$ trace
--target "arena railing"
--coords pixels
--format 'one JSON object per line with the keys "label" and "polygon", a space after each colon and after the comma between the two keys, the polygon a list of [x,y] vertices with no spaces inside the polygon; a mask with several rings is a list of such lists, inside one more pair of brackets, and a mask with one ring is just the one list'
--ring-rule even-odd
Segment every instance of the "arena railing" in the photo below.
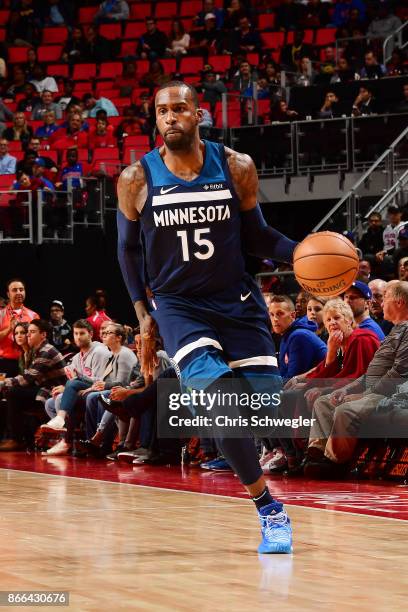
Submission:
{"label": "arena railing", "polygon": [[348,46],[349,42],[357,45],[361,44],[361,61],[364,62],[364,54],[370,47],[378,57],[381,62],[385,61],[383,55],[383,51],[385,40],[382,36],[365,35],[361,36],[340,38],[336,39],[335,46],[335,52],[337,60],[342,56],[341,51]]}
{"label": "arena railing", "polygon": [[73,191],[69,189],[66,191],[58,191],[54,192],[42,190],[37,191],[37,229],[36,244],[53,243],[62,243],[73,244],[74,239],[73,230]]}
{"label": "arena railing", "polygon": [[3,189],[0,193],[0,242],[5,244],[26,242],[30,244],[34,244],[33,205],[33,194],[31,190],[12,190],[4,191]]}
{"label": "arena railing", "polygon": [[397,174],[403,166],[401,162],[402,156],[407,155],[407,148],[408,126],[400,134],[391,144],[366,171],[353,186],[314,228],[313,232],[324,230],[347,231],[353,231],[359,238],[363,230],[363,220],[377,203],[377,196],[369,196],[368,189],[370,182],[376,181],[377,190],[386,193],[392,188],[397,179]]}
{"label": "arena railing", "polygon": [[408,189],[408,170],[406,170],[396,181],[384,195],[366,214],[364,220],[368,221],[369,216],[374,212],[377,212],[381,214],[385,211],[388,206],[392,205],[396,205],[402,208],[406,205],[407,200],[406,196]]}
{"label": "arena railing", "polygon": [[391,58],[392,52],[396,47],[402,50],[407,46],[408,42],[408,21],[405,21],[399,28],[386,38],[384,39],[383,46],[383,60],[386,64]]}

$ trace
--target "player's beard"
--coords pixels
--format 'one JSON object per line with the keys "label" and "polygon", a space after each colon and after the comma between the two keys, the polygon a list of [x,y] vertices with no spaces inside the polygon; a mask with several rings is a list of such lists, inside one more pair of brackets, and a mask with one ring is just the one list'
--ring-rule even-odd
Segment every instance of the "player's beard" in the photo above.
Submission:
{"label": "player's beard", "polygon": [[167,148],[172,151],[179,151],[183,150],[185,151],[191,149],[194,138],[195,132],[183,132],[179,131],[176,137],[163,136],[163,139]]}

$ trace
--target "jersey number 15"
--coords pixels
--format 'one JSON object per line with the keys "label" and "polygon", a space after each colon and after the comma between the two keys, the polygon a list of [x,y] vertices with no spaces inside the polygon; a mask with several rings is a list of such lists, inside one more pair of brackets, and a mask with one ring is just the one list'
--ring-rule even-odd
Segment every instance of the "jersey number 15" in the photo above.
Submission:
{"label": "jersey number 15", "polygon": [[[199,229],[194,229],[194,243],[199,247],[203,247],[207,250],[205,252],[195,251],[192,253],[194,257],[201,260],[205,260],[210,258],[214,253],[214,245],[210,240],[200,237],[204,234],[210,233],[210,228],[203,228]],[[188,239],[186,230],[180,230],[182,231],[177,231],[177,235],[181,240],[182,253],[183,257],[183,261],[190,261],[190,255]]]}

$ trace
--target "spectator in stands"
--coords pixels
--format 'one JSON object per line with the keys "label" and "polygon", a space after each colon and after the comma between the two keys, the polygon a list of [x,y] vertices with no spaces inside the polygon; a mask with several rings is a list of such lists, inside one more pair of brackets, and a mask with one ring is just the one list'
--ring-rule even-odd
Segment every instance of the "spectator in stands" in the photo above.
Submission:
{"label": "spectator in stands", "polygon": [[280,69],[278,65],[273,60],[269,60],[265,65],[265,69],[262,75],[267,81],[270,86],[280,85]]}
{"label": "spectator in stands", "polygon": [[288,108],[288,103],[284,100],[277,100],[273,105],[270,116],[272,122],[285,122],[292,121],[296,120],[299,116],[297,112]]}
{"label": "spectator in stands", "polygon": [[398,233],[397,240],[397,247],[393,253],[393,260],[397,278],[399,274],[399,264],[400,260],[408,256],[408,224],[404,224],[400,229]]}
{"label": "spectator in stands", "polygon": [[44,163],[44,167],[49,171],[55,173],[58,171],[55,162],[48,156],[44,155],[44,151],[41,151],[41,139],[37,136],[33,136],[29,142],[29,147],[26,151],[26,157],[30,153],[34,153],[34,160],[29,162],[33,164],[35,159],[40,159]]}
{"label": "spectator in stands", "polygon": [[366,231],[362,236],[357,246],[362,251],[364,259],[369,259],[367,260],[374,263],[375,256],[383,247],[383,233],[382,218],[380,213],[373,212],[369,215],[368,222],[368,227]]}
{"label": "spectator in stands", "polygon": [[48,76],[46,74],[45,67],[41,64],[37,64],[33,70],[33,78],[29,80],[36,88],[39,93],[41,93],[46,90],[53,93],[58,91],[58,86],[54,77]]}
{"label": "spectator in stands", "polygon": [[404,51],[400,49],[394,49],[392,52],[391,59],[387,62],[386,67],[388,76],[399,76],[403,75],[407,73],[408,69],[406,62],[406,56]]}
{"label": "spectator in stands", "polygon": [[82,185],[83,169],[82,163],[78,162],[78,151],[76,147],[72,147],[66,153],[66,160],[67,164],[63,167],[59,175],[55,186],[63,191],[68,191],[68,180],[70,182],[72,189],[81,189]]}
{"label": "spectator in stands", "polygon": [[55,417],[40,427],[45,432],[58,432],[62,433],[66,431],[66,419],[71,435],[66,439],[62,439],[44,454],[49,455],[66,455],[71,447],[71,438],[74,421],[75,409],[79,400],[84,396],[84,392],[92,386],[94,382],[101,379],[111,356],[110,351],[101,343],[93,340],[93,330],[89,322],[81,319],[73,324],[74,343],[80,351],[73,358],[71,364],[65,370],[68,380],[65,385],[56,385],[52,390],[52,397],[48,399],[46,406],[47,414],[57,413]]}
{"label": "spectator in stands", "polygon": [[327,299],[322,297],[309,295],[311,296],[308,297],[306,314],[308,321],[312,321],[316,324],[317,328],[315,334],[327,345],[328,333],[324,325],[323,314],[323,310],[326,303]]}
{"label": "spectator in stands", "polygon": [[10,85],[6,91],[6,97],[14,97],[20,93],[24,93],[26,81],[25,72],[21,65],[15,64],[12,70],[12,81]]}
{"label": "spectator in stands", "polygon": [[281,51],[280,63],[283,69],[293,72],[296,72],[297,68],[297,61],[303,57],[313,58],[314,56],[313,48],[311,45],[304,43],[304,31],[297,29],[294,33],[294,39],[292,44],[288,44],[283,47]]}
{"label": "spectator in stands", "polygon": [[65,150],[69,148],[76,147],[82,148],[83,147],[87,147],[88,143],[88,133],[82,129],[83,125],[82,115],[78,113],[73,113],[69,115],[68,123],[68,127],[65,128],[61,126],[58,130],[51,135],[48,142],[54,148],[61,150]]}
{"label": "spectator in stands", "polygon": [[313,409],[313,421],[310,437],[310,444],[321,457],[308,462],[305,467],[305,476],[316,478],[334,478],[345,475],[347,463],[351,458],[357,443],[358,430],[361,424],[371,416],[382,399],[395,393],[397,386],[406,380],[408,368],[408,283],[394,280],[387,284],[384,296],[384,317],[393,323],[394,327],[376,352],[364,375],[336,391],[315,401]]}
{"label": "spectator in stands", "polygon": [[63,48],[61,59],[64,63],[65,62],[72,64],[82,61],[86,61],[84,59],[86,40],[82,27],[76,25],[72,30]]}
{"label": "spectator in stands", "polygon": [[37,105],[35,107],[32,113],[32,120],[38,121],[43,120],[46,113],[50,111],[54,112],[56,119],[62,119],[62,112],[60,108],[53,100],[53,95],[51,91],[45,90],[41,94],[41,102]]}
{"label": "spectator in stands", "polygon": [[31,363],[22,373],[0,382],[0,386],[6,390],[7,410],[7,421],[8,437],[0,445],[0,451],[14,451],[24,449],[24,437],[27,446],[34,441],[25,435],[25,414],[29,411],[43,409],[44,403],[51,394],[52,387],[63,383],[66,379],[64,370],[65,362],[63,357],[47,340],[50,326],[47,321],[39,319],[33,319],[28,326],[28,345],[33,351],[33,357]]}
{"label": "spectator in stands", "polygon": [[360,80],[360,75],[350,66],[349,62],[346,57],[341,57],[338,61],[335,72],[330,81],[332,83],[339,83],[346,84],[352,82],[356,80]]}
{"label": "spectator in stands", "polygon": [[365,4],[363,0],[338,0],[335,4],[333,14],[331,18],[331,23],[338,28],[348,23],[352,10],[356,9],[359,11],[360,21],[364,20],[365,16],[366,10]]}
{"label": "spectator in stands", "polygon": [[97,13],[94,18],[95,23],[116,23],[126,21],[129,17],[129,8],[128,3],[124,0],[104,0],[101,4]]}
{"label": "spectator in stands", "polygon": [[32,361],[33,357],[33,351],[30,347],[28,343],[28,328],[29,324],[27,322],[23,323],[17,323],[13,331],[13,335],[14,343],[17,347],[20,352],[20,356],[18,362],[18,374],[23,374],[25,369],[28,369]]}
{"label": "spectator in stands", "polygon": [[376,8],[376,13],[374,18],[368,26],[367,35],[373,37],[386,38],[398,29],[402,24],[399,17],[391,13],[389,8],[386,3],[380,3]]}
{"label": "spectator in stands", "polygon": [[370,279],[371,273],[371,266],[369,261],[364,259],[359,261],[357,280],[361,281],[366,284],[368,284]]}
{"label": "spectator in stands", "polygon": [[408,256],[405,256],[400,259],[398,263],[398,280],[406,280],[406,269],[405,265],[408,261]]}
{"label": "spectator in stands", "polygon": [[28,79],[32,79],[33,77],[33,72],[34,68],[38,63],[38,59],[36,50],[33,48],[29,48],[27,54],[27,61],[24,67],[25,72],[27,80]]}
{"label": "spectator in stands", "polygon": [[53,182],[47,178],[46,166],[44,160],[40,157],[35,159],[32,169],[32,180],[37,179],[41,184],[39,188],[47,190],[51,192],[55,192],[55,186]]}
{"label": "spectator in stands", "polygon": [[92,118],[96,117],[97,112],[102,109],[102,110],[106,111],[108,117],[111,116],[119,116],[118,110],[112,102],[108,98],[102,97],[97,99],[90,93],[88,93],[83,96],[82,100],[85,106],[85,108],[88,112],[88,116]]}
{"label": "spectator in stands", "polygon": [[384,320],[383,303],[384,295],[387,283],[381,279],[376,279],[369,282],[368,285],[372,295],[369,306],[370,315],[375,322],[380,326],[385,335],[388,335],[392,328],[392,322]]}
{"label": "spectator in stands", "polygon": [[326,26],[330,20],[328,3],[320,0],[308,0],[300,14],[298,24],[303,28],[320,28]]}
{"label": "spectator in stands", "polygon": [[81,55],[81,61],[100,63],[106,61],[112,61],[116,54],[115,49],[115,45],[99,34],[96,26],[89,26],[85,32],[85,39]]}
{"label": "spectator in stands", "polygon": [[148,87],[152,94],[154,89],[171,80],[170,75],[166,74],[164,68],[162,64],[159,60],[154,60],[150,62],[149,71],[143,75],[140,79],[140,87]]}
{"label": "spectator in stands", "polygon": [[137,73],[137,64],[133,61],[128,61],[123,64],[123,70],[122,75],[116,77],[112,87],[120,89],[119,94],[121,97],[131,96],[136,82],[139,82],[139,77]]}
{"label": "spectator in stands", "polygon": [[300,374],[308,371],[323,359],[326,353],[326,346],[322,340],[315,334],[317,327],[315,323],[304,318],[295,320],[296,313],[294,304],[290,298],[286,296],[280,296],[274,295],[271,300],[269,311],[273,332],[281,336],[281,340],[279,354],[279,368],[281,376],[286,380]]}
{"label": "spectator in stands", "polygon": [[239,21],[239,27],[234,32],[231,51],[234,53],[260,53],[262,49],[262,42],[258,31],[252,27],[247,16],[242,16]]}
{"label": "spectator in stands", "polygon": [[41,2],[41,6],[42,12],[40,17],[43,25],[46,26],[61,26],[65,25],[72,26],[75,19],[75,6],[68,0],[48,0],[48,3]]}
{"label": "spectator in stands", "polygon": [[302,57],[298,62],[298,68],[294,78],[294,84],[300,86],[309,86],[313,85],[316,79],[317,73],[312,67],[312,63],[309,57]]}
{"label": "spectator in stands", "polygon": [[299,19],[301,12],[302,8],[293,0],[285,0],[282,2],[280,2],[276,12],[276,20],[275,24],[277,28],[284,31],[289,30],[296,30],[299,25]]}
{"label": "spectator in stands", "polygon": [[76,96],[73,95],[74,86],[75,86],[73,79],[66,78],[63,82],[63,93],[59,96],[54,99],[54,101],[59,107],[63,114],[65,112],[69,104],[80,104],[80,99]]}
{"label": "spectator in stands", "polygon": [[403,274],[401,274],[401,278],[400,280],[408,281],[408,260],[406,260],[403,264]]}
{"label": "spectator in stands", "polygon": [[9,141],[21,141],[23,148],[27,146],[29,141],[32,136],[32,128],[28,124],[26,119],[24,113],[20,112],[14,113],[13,122],[13,126],[5,129],[1,136]]}
{"label": "spectator in stands", "polygon": [[170,42],[170,52],[172,56],[177,57],[187,54],[190,44],[190,35],[186,32],[183,24],[181,20],[175,19],[172,23],[171,33],[169,38]]}
{"label": "spectator in stands", "polygon": [[310,297],[310,294],[303,290],[300,290],[297,295],[295,301],[295,308],[296,318],[298,319],[306,317],[307,311],[307,304]]}
{"label": "spectator in stands", "polygon": [[7,67],[5,59],[4,59],[6,54],[3,49],[3,47],[0,42],[0,79],[5,79],[7,75]]}
{"label": "spectator in stands", "polygon": [[196,30],[194,33],[194,42],[190,48],[192,52],[203,56],[208,59],[208,55],[220,53],[222,48],[223,37],[221,32],[217,29],[216,22],[216,17],[214,13],[206,13],[204,28],[200,30]]}
{"label": "spectator in stands", "polygon": [[203,0],[203,8],[193,20],[194,25],[200,27],[204,27],[205,23],[205,16],[210,13],[214,14],[216,17],[216,25],[217,29],[221,29],[223,27],[224,19],[224,10],[215,6],[215,0]]}
{"label": "spectator in stands", "polygon": [[359,89],[359,92],[353,104],[352,111],[352,115],[355,117],[364,116],[378,113],[378,105],[376,99],[373,94],[372,88],[366,85],[362,85]]}
{"label": "spectator in stands", "polygon": [[361,78],[373,79],[377,79],[382,77],[386,75],[386,69],[384,65],[379,63],[377,58],[373,51],[369,50],[365,55],[364,65],[360,72]]}
{"label": "spectator in stands", "polygon": [[64,318],[64,306],[61,300],[53,300],[50,309],[50,321],[51,327],[50,342],[55,348],[63,354],[71,350],[73,338],[72,335],[72,329],[68,322]]}
{"label": "spectator in stands", "polygon": [[388,223],[383,232],[383,247],[376,255],[376,261],[383,262],[386,255],[390,255],[392,256],[395,249],[398,245],[398,235],[400,230],[404,225],[402,218],[403,213],[399,206],[394,204],[387,207],[387,217]]}
{"label": "spectator in stands", "polygon": [[117,141],[114,135],[114,130],[113,126],[108,123],[107,119],[98,119],[94,128],[90,130],[89,135],[89,148],[92,150],[99,147],[113,147],[117,146]]}
{"label": "spectator in stands", "polygon": [[[248,11],[243,2],[239,0],[230,0],[229,6],[225,6],[228,3],[224,3],[224,21],[222,28],[224,30],[238,30],[241,18],[250,16]],[[217,17],[217,13],[214,11],[207,11],[214,13]],[[218,19],[217,21],[217,29],[218,27]]]}
{"label": "spectator in stands", "polygon": [[233,90],[243,92],[248,89],[251,85],[253,81],[257,79],[257,74],[253,72],[251,66],[247,60],[240,61],[239,70],[239,74],[233,78],[232,85]]}
{"label": "spectator in stands", "polygon": [[26,83],[24,89],[24,98],[20,99],[17,105],[17,111],[22,112],[27,112],[31,113],[33,111],[34,107],[41,103],[41,100],[35,87],[32,83]]}
{"label": "spectator in stands", "polygon": [[33,319],[40,317],[35,311],[31,310],[24,305],[26,294],[25,283],[19,279],[12,279],[6,284],[7,297],[9,302],[7,306],[0,310],[0,371],[4,372],[9,376],[15,376],[18,371],[18,363],[19,353],[13,345],[13,332],[14,328],[17,323],[25,322],[29,323]]}
{"label": "spectator in stands", "polygon": [[408,112],[408,83],[403,85],[403,97],[401,101],[399,102],[393,107],[392,112],[397,113],[404,113]]}
{"label": "spectator in stands", "polygon": [[325,96],[325,99],[323,105],[318,113],[318,118],[327,119],[335,118],[339,116],[338,104],[339,100],[336,94],[332,91],[328,91]]}
{"label": "spectator in stands", "polygon": [[146,32],[140,37],[137,49],[137,53],[141,58],[153,60],[157,58],[164,57],[166,50],[169,46],[168,39],[165,33],[161,31],[157,28],[156,20],[149,16],[146,20]]}
{"label": "spectator in stands", "polygon": [[209,103],[211,108],[211,112],[214,113],[216,103],[221,101],[223,93],[227,92],[227,88],[222,80],[217,78],[216,72],[210,67],[202,72],[202,80],[197,85],[197,89],[203,91],[203,101]]}
{"label": "spectator in stands", "polygon": [[336,55],[335,48],[330,45],[326,46],[321,54],[321,58],[319,72],[316,79],[316,84],[328,84],[331,80],[334,75],[336,66]]}
{"label": "spectator in stands", "polygon": [[2,133],[5,128],[5,123],[13,118],[13,114],[10,110],[4,103],[0,98],[0,134]]}
{"label": "spectator in stands", "polygon": [[40,35],[35,12],[33,0],[19,0],[13,3],[13,9],[10,15],[7,29],[8,41],[19,46],[28,46],[35,45],[40,39]]}
{"label": "spectator in stands", "polygon": [[354,281],[344,294],[344,300],[350,307],[353,312],[355,323],[361,329],[369,329],[376,334],[380,341],[384,340],[384,333],[378,324],[370,317],[369,310],[370,302],[372,298],[372,294],[368,285],[360,281]]}
{"label": "spectator in stands", "polygon": [[7,139],[1,137],[0,142],[0,174],[15,174],[16,168],[17,159],[13,156],[8,153],[8,148],[9,144]]}
{"label": "spectator in stands", "polygon": [[49,139],[51,135],[59,129],[59,125],[57,125],[56,120],[55,111],[51,110],[46,111],[43,116],[44,123],[42,126],[38,127],[35,133],[36,137],[42,139],[40,140],[45,140]]}
{"label": "spectator in stands", "polygon": [[89,296],[86,300],[86,304],[85,309],[87,316],[87,320],[91,325],[93,329],[93,335],[96,340],[100,340],[100,327],[104,321],[111,321],[111,318],[106,314],[105,310],[98,310],[98,303],[97,299],[93,296]]}

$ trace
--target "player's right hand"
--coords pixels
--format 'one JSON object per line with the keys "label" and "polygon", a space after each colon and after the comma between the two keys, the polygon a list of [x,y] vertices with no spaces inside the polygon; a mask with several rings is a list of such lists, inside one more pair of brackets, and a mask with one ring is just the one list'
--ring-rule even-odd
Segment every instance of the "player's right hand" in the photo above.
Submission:
{"label": "player's right hand", "polygon": [[154,320],[150,315],[146,314],[140,323],[141,349],[141,374],[144,376],[145,380],[153,376],[155,370],[159,363],[156,348],[156,325]]}

